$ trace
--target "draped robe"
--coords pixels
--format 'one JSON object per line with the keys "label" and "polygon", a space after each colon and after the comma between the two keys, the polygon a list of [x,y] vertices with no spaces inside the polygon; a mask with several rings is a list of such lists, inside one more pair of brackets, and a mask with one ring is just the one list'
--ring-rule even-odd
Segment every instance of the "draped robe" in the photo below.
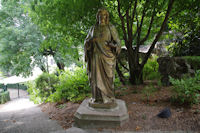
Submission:
{"label": "draped robe", "polygon": [[[92,98],[93,102],[97,102],[104,103],[112,102],[114,99],[114,84],[115,72],[114,72],[116,64],[116,57],[120,52],[121,47],[120,44],[120,39],[119,39],[117,31],[114,26],[110,24],[104,25],[99,25],[97,24],[91,28],[85,40],[84,46],[85,54],[85,60],[87,63],[87,73],[89,78],[90,84],[91,89],[92,87]],[[90,43],[88,43],[89,40],[94,38],[98,39],[97,40],[97,41]]]}

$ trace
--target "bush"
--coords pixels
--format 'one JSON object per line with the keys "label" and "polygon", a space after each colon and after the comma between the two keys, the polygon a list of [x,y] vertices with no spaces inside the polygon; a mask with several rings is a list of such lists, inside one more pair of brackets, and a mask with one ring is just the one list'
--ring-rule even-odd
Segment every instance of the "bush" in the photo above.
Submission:
{"label": "bush", "polygon": [[40,90],[36,88],[35,81],[30,81],[25,84],[28,86],[28,90],[27,90],[29,94],[30,100],[34,102],[36,104],[42,103],[44,101],[40,94]]}
{"label": "bush", "polygon": [[59,81],[57,76],[53,74],[44,73],[42,74],[36,79],[35,83],[36,83],[35,85],[37,86],[35,86],[38,90],[39,88],[39,93],[42,98],[45,98],[49,96],[57,90],[55,88]]}
{"label": "bush", "polygon": [[0,92],[0,104],[6,103],[6,102],[10,100],[10,98],[9,91],[4,91]]}
{"label": "bush", "polygon": [[60,85],[59,83],[56,87],[56,92],[49,97],[48,100],[49,101],[58,101],[62,100],[62,99],[71,101],[75,102],[82,101],[85,97],[90,95],[91,90],[89,86],[89,84],[88,77],[86,73],[86,69],[85,69],[78,67],[73,71],[70,71],[68,70],[62,73],[59,77]]}
{"label": "bush", "polygon": [[180,37],[176,39],[174,43],[171,43],[168,49],[172,55],[173,56],[200,56],[200,52],[199,54],[200,48],[200,33],[198,28],[197,27],[193,30],[191,30],[185,33],[183,37],[180,38]]}
{"label": "bush", "polygon": [[82,101],[86,97],[91,95],[91,90],[89,86],[89,84],[88,77],[86,73],[86,69],[81,68],[77,67],[74,71],[69,71],[69,70],[62,72],[57,78],[55,75],[49,74],[43,74],[34,81],[32,82],[28,82],[27,85],[29,89],[28,88],[29,95],[30,93],[30,99],[35,102],[33,103],[52,102],[57,102],[63,100],[67,100],[75,102]]}
{"label": "bush", "polygon": [[199,70],[195,73],[195,77],[191,77],[189,78],[185,76],[184,78],[179,80],[180,79],[174,79],[170,77],[170,81],[172,84],[173,85],[172,90],[173,93],[172,98],[172,102],[175,102],[182,105],[183,104],[190,105],[199,103],[200,89],[200,70]]}
{"label": "bush", "polygon": [[184,60],[185,58],[189,65],[190,64],[192,68],[192,69],[196,70],[200,69],[200,56],[183,56]]}
{"label": "bush", "polygon": [[157,56],[154,56],[154,57],[148,60],[143,69],[143,78],[144,80],[148,80],[159,79],[160,77],[160,73],[159,75],[158,68],[159,66],[157,60]]}

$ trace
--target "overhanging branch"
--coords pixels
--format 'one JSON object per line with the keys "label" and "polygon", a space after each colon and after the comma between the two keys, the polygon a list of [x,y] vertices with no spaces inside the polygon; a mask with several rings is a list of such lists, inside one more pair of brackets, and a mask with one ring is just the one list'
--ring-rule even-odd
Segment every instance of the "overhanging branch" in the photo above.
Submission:
{"label": "overhanging branch", "polygon": [[146,55],[145,56],[144,60],[142,61],[141,66],[143,68],[147,61],[149,57],[155,46],[155,45],[161,36],[165,26],[169,17],[173,4],[175,0],[169,0],[168,8],[166,13],[165,18],[158,33],[155,38],[150,47]]}

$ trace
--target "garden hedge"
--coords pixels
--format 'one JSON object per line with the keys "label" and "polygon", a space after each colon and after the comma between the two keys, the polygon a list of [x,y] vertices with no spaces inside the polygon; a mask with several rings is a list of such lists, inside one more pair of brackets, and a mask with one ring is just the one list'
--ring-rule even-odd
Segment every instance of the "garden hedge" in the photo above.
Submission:
{"label": "garden hedge", "polygon": [[10,100],[10,96],[8,91],[1,91],[0,94],[0,104],[6,103],[6,102]]}

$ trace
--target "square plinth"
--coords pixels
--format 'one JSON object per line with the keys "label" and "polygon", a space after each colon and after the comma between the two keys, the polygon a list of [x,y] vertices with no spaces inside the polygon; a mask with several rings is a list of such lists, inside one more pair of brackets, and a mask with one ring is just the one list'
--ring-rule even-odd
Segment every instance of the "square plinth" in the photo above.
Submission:
{"label": "square plinth", "polygon": [[128,121],[129,117],[127,110],[127,108],[125,102],[122,100],[116,99],[117,106],[115,108],[109,109],[101,109],[89,107],[89,99],[85,99],[77,110],[74,116],[75,124],[75,126],[82,128],[94,128],[103,127],[107,128],[108,127],[113,128],[111,127],[121,126],[126,122]]}

